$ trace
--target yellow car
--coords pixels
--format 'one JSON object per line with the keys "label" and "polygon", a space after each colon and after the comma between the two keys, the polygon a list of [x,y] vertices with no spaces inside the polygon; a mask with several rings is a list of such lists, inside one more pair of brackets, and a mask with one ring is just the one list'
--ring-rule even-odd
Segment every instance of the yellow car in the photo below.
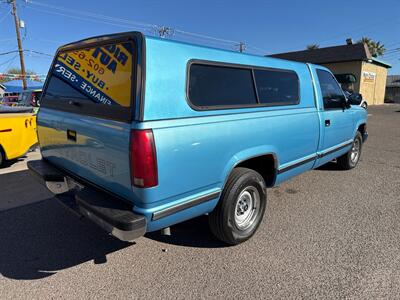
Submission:
{"label": "yellow car", "polygon": [[37,144],[36,121],[36,116],[32,113],[26,113],[22,112],[14,113],[0,111],[0,166],[7,160],[11,160],[22,156],[33,146]]}

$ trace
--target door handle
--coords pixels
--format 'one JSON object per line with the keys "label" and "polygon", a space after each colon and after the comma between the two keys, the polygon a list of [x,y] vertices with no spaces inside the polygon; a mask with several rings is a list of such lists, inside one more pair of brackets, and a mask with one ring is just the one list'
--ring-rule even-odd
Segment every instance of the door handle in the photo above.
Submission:
{"label": "door handle", "polygon": [[325,127],[329,127],[331,125],[331,121],[329,120],[325,120]]}

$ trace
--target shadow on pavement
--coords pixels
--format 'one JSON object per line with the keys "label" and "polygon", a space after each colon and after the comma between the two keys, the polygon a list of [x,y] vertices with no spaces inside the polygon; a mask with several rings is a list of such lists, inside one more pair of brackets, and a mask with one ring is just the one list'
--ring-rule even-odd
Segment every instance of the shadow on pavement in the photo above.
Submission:
{"label": "shadow on pavement", "polygon": [[[27,171],[21,171],[0,176],[0,273],[7,278],[30,280],[48,277],[63,269],[72,267],[94,259],[94,263],[103,263],[107,262],[106,255],[132,245],[132,243],[122,242],[108,235],[99,228],[88,221],[79,218],[67,210],[53,198],[49,194],[46,189],[34,181]],[[15,187],[10,189],[9,184]]]}
{"label": "shadow on pavement", "polygon": [[3,163],[0,167],[0,170],[3,169],[10,167],[16,163],[19,162],[23,161],[26,157],[27,156],[22,156],[24,157],[18,157],[20,158],[4,161]]}
{"label": "shadow on pavement", "polygon": [[332,161],[315,169],[315,170],[324,171],[343,171],[343,170],[337,163]]}
{"label": "shadow on pavement", "polygon": [[202,216],[173,226],[171,226],[171,235],[169,236],[162,235],[159,231],[146,234],[146,237],[157,241],[169,244],[188,247],[207,248],[214,248],[227,247],[227,244],[222,243],[214,237],[209,228],[207,216]]}

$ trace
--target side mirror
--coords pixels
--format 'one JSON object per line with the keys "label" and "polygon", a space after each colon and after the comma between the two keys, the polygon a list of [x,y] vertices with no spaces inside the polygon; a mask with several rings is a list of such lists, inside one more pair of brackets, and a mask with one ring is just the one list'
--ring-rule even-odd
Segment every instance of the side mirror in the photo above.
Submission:
{"label": "side mirror", "polygon": [[348,98],[350,103],[354,105],[360,105],[362,101],[362,95],[358,93],[353,93],[348,96]]}
{"label": "side mirror", "polygon": [[351,106],[348,100],[348,98],[347,100],[344,96],[343,98],[340,98],[340,102],[343,109],[344,110],[350,108]]}
{"label": "side mirror", "polygon": [[349,107],[350,107],[346,98],[345,96],[341,97],[331,98],[324,100],[325,106],[325,108],[333,109],[338,108],[342,108],[343,110]]}

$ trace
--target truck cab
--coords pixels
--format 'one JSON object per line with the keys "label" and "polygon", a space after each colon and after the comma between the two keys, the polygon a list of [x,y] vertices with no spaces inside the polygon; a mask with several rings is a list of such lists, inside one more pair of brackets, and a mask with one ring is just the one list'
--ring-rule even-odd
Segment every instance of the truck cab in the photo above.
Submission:
{"label": "truck cab", "polygon": [[43,160],[29,162],[30,171],[42,182],[67,206],[79,212],[121,240],[132,240],[148,232],[158,230],[201,215],[209,214],[210,228],[217,238],[229,244],[238,244],[250,238],[256,231],[264,215],[268,188],[275,186],[297,175],[322,165],[334,159],[346,170],[356,167],[360,157],[362,144],[367,136],[365,110],[350,105],[333,75],[328,69],[320,66],[245,54],[144,36],[139,31],[91,38],[66,45],[58,49],[45,83],[38,118],[38,134]]}

